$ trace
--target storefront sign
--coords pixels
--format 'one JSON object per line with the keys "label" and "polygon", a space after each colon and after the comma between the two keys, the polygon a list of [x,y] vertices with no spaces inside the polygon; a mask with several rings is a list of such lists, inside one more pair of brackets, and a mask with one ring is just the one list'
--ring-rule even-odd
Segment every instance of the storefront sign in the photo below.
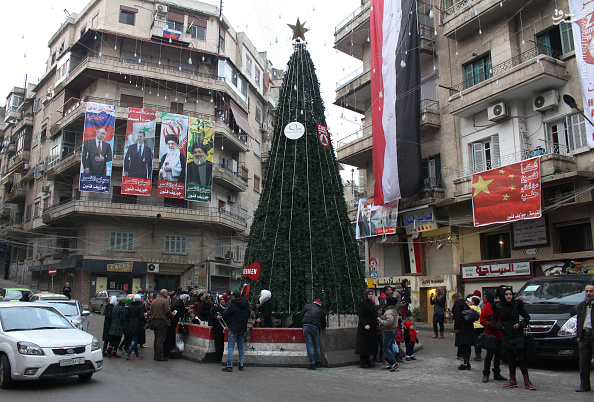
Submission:
{"label": "storefront sign", "polygon": [[445,280],[442,276],[442,278],[430,279],[421,280],[420,287],[428,287],[441,286],[445,285]]}
{"label": "storefront sign", "polygon": [[125,262],[123,263],[107,264],[107,271],[110,272],[132,272],[133,266],[133,262]]}
{"label": "storefront sign", "polygon": [[491,263],[467,265],[461,266],[461,270],[462,280],[472,279],[487,278],[513,277],[516,276],[527,276],[531,275],[531,265],[530,261],[515,261],[517,262],[501,263]]}
{"label": "storefront sign", "polygon": [[542,217],[537,219],[517,221],[512,224],[513,244],[513,248],[527,248],[539,245],[548,245],[548,240],[546,222],[544,217]]}
{"label": "storefront sign", "polygon": [[433,207],[426,207],[428,208],[423,208],[405,212],[401,212],[402,220],[405,227],[406,232],[408,235],[416,233],[428,231],[437,229],[438,227],[435,219]]}

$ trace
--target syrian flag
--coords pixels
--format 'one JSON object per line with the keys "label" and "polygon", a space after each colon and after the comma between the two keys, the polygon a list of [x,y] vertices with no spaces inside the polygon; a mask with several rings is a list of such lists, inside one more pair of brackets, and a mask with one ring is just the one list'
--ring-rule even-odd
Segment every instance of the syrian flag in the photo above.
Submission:
{"label": "syrian flag", "polygon": [[379,205],[413,195],[420,190],[422,183],[422,173],[420,139],[420,76],[419,35],[417,29],[416,0],[371,0],[371,67],[373,166],[373,175],[375,180],[374,195],[374,204]]}

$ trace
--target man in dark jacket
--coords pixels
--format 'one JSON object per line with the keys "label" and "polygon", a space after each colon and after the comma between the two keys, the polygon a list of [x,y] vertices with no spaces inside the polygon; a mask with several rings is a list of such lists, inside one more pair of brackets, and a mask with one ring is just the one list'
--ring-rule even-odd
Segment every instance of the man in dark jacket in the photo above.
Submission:
{"label": "man in dark jacket", "polygon": [[209,324],[213,329],[215,348],[215,353],[212,361],[216,363],[220,363],[222,359],[224,351],[224,331],[223,324],[217,318],[217,316],[221,315],[225,310],[227,306],[229,298],[226,294],[222,294],[217,300],[214,306],[210,309],[209,316]]}
{"label": "man in dark jacket", "polygon": [[221,370],[228,372],[232,372],[233,368],[233,354],[236,341],[237,343],[239,358],[239,370],[244,371],[244,341],[247,328],[247,324],[250,317],[251,307],[247,299],[242,298],[240,292],[237,290],[232,293],[234,297],[229,306],[223,313],[218,315],[216,319],[224,319],[229,328],[228,341],[228,347],[227,366]]}
{"label": "man in dark jacket", "polygon": [[586,300],[580,303],[577,308],[577,340],[579,345],[580,367],[580,386],[575,392],[584,392],[591,391],[590,376],[591,363],[594,350],[594,316],[593,312],[594,290],[594,284],[585,286]]}
{"label": "man in dark jacket", "polygon": [[306,305],[300,315],[308,356],[310,364],[307,369],[316,370],[316,367],[321,367],[321,357],[319,341],[320,341],[320,331],[326,328],[326,314],[323,308],[321,307],[322,303],[319,298],[312,303]]}
{"label": "man in dark jacket", "polygon": [[167,336],[168,328],[171,324],[170,319],[175,316],[171,311],[167,298],[168,294],[167,289],[162,289],[159,296],[152,302],[151,306],[152,328],[154,332],[154,360],[159,361],[168,361],[164,356],[164,344]]}

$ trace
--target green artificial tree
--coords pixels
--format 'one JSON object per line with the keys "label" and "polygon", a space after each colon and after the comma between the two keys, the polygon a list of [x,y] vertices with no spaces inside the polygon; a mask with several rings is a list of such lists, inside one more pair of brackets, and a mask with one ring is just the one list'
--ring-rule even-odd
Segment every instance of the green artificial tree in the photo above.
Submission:
{"label": "green artificial tree", "polygon": [[[298,21],[294,29],[294,51],[288,63],[278,102],[271,148],[261,196],[251,227],[245,260],[246,266],[258,262],[261,268],[259,279],[250,284],[252,298],[257,299],[262,289],[270,289],[275,313],[283,315],[299,313],[305,305],[319,298],[328,312],[341,313],[355,313],[365,287],[354,231],[349,218],[337,161],[331,141],[320,140],[316,123],[326,126],[325,111],[314,66],[303,37],[304,29]],[[301,123],[306,131],[299,139],[289,139],[285,134],[285,128],[295,122]]]}

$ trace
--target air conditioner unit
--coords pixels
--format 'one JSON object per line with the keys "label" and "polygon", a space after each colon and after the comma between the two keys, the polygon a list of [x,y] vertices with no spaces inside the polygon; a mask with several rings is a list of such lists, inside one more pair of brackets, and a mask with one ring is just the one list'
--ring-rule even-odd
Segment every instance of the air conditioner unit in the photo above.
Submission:
{"label": "air conditioner unit", "polygon": [[158,12],[158,16],[161,17],[166,15],[168,11],[168,7],[166,5],[158,4],[156,5],[156,9]]}
{"label": "air conditioner unit", "polygon": [[487,109],[488,119],[490,121],[499,121],[507,118],[508,116],[506,105],[503,101],[499,103],[492,106]]}
{"label": "air conditioner unit", "polygon": [[50,186],[44,186],[43,185],[42,190],[44,193],[48,193],[50,190]]}
{"label": "air conditioner unit", "polygon": [[554,90],[550,90],[539,95],[533,98],[533,110],[536,111],[543,112],[558,107],[559,103],[559,95],[558,91]]}
{"label": "air conditioner unit", "polygon": [[30,166],[28,163],[24,163],[23,166],[23,170],[28,170]]}
{"label": "air conditioner unit", "polygon": [[147,272],[150,273],[159,273],[159,264],[157,263],[149,263],[147,266]]}
{"label": "air conditioner unit", "polygon": [[228,202],[231,203],[235,203],[236,201],[236,195],[231,194],[231,195],[228,196]]}

